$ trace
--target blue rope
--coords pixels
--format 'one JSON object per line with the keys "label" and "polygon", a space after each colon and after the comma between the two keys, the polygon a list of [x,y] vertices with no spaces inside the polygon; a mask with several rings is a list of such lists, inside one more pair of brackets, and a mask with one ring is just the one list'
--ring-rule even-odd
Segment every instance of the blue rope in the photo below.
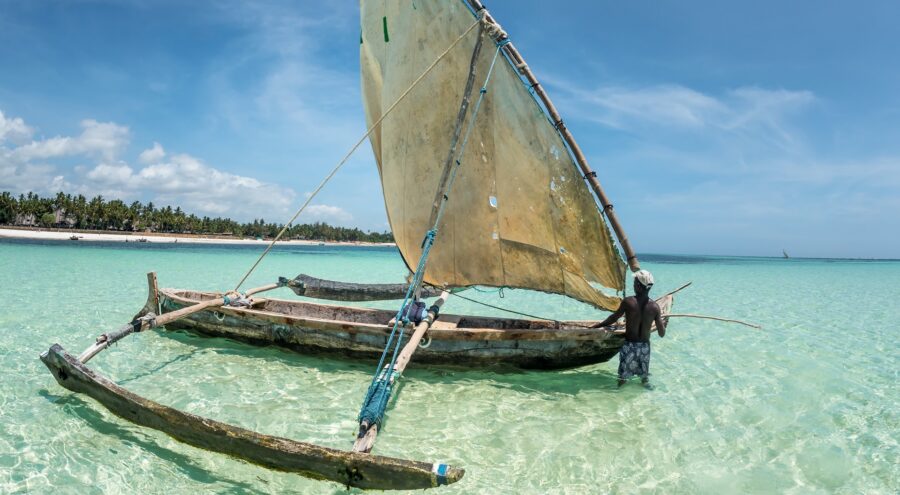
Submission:
{"label": "blue rope", "polygon": [[[393,387],[394,367],[399,356],[400,347],[408,321],[405,316],[407,306],[424,279],[426,263],[438,231],[438,226],[442,218],[446,203],[446,198],[441,204],[433,226],[426,234],[422,243],[422,254],[402,303],[395,317],[395,322],[388,338],[362,405],[358,418],[360,423],[366,422],[370,425],[381,425]],[[483,84],[459,152],[447,186],[448,194],[452,187],[469,138],[474,127],[475,120],[485,95],[497,59],[502,47],[498,46]],[[389,364],[385,368],[388,352],[392,348]]]}
{"label": "blue rope", "polygon": [[[436,227],[428,231],[423,241],[423,252],[412,280],[409,286],[403,301],[395,317],[395,322],[387,341],[368,390],[358,417],[359,422],[367,421],[370,425],[381,424],[393,387],[392,379],[394,374],[393,369],[399,354],[400,347],[405,331],[405,325],[408,320],[404,316],[406,308],[414,294],[415,289],[419,286],[424,275],[424,268],[432,246],[437,233]],[[385,369],[384,365],[387,354],[393,344],[393,350],[389,364]]]}

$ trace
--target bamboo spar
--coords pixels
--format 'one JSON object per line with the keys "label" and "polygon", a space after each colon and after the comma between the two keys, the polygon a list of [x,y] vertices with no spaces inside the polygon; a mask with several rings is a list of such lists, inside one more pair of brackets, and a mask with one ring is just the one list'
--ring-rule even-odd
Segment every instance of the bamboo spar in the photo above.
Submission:
{"label": "bamboo spar", "polygon": [[[393,372],[389,374],[389,379],[392,383],[401,376],[417,347],[438,316],[435,311],[429,311],[426,318],[416,326],[414,331],[400,353],[393,367]],[[364,435],[357,438],[353,446],[353,451],[367,453],[371,451],[378,433],[378,425],[374,424],[366,429]],[[439,310],[447,300],[450,293],[444,290],[434,304]]]}
{"label": "bamboo spar", "polygon": [[[114,332],[102,334],[95,342],[79,355],[78,359],[83,365],[112,344],[130,334],[161,326],[184,317],[212,307],[221,307],[227,303],[224,296],[198,303],[198,304],[160,315],[150,315],[146,317],[138,318],[120,328]],[[247,297],[257,293],[275,289],[282,285],[274,283],[248,290],[243,294]],[[155,274],[148,274],[148,279],[154,288],[156,284]]]}
{"label": "bamboo spar", "polygon": [[594,172],[590,167],[583,153],[565,124],[556,108],[520,53],[502,30],[497,22],[479,0],[467,0],[472,8],[477,12],[484,11],[484,19],[498,28],[501,34],[497,41],[506,40],[507,42],[502,48],[509,57],[515,64],[520,73],[524,76],[541,100],[561,135],[571,151],[585,178],[588,182],[602,205],[603,210],[627,258],[627,262],[632,271],[636,273],[640,268],[640,264],[611,204]]}

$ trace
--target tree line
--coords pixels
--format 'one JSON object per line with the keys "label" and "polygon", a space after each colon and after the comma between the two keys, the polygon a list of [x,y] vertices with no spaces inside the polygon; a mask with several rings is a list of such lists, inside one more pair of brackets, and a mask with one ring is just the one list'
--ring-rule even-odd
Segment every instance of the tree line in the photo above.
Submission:
{"label": "tree line", "polygon": [[[0,195],[0,225],[55,227],[59,228],[183,234],[204,234],[227,235],[239,237],[274,237],[284,225],[257,219],[247,223],[239,223],[229,218],[202,216],[186,213],[179,207],[158,207],[151,202],[145,204],[136,200],[129,204],[117,199],[107,201],[100,195],[88,199],[83,195],[73,195],[60,192],[54,197],[41,197],[32,192],[17,196],[3,191]],[[294,239],[332,241],[393,242],[393,235],[389,232],[365,232],[359,229],[332,226],[322,222],[292,225],[285,234],[285,238]]]}

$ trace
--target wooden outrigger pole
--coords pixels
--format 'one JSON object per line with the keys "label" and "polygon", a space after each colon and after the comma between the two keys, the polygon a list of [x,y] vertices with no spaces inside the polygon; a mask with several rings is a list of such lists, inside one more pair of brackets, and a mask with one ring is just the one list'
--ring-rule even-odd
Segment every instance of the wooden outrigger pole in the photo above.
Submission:
{"label": "wooden outrigger pole", "polygon": [[633,272],[640,270],[640,265],[636,255],[619,221],[612,205],[601,186],[596,173],[590,167],[583,153],[544,89],[515,46],[484,6],[480,0],[466,0],[475,12],[483,11],[485,19],[488,23],[493,24],[500,32],[500,39],[494,40],[503,44],[502,49],[517,69],[525,78],[538,96],[546,108],[553,123],[569,147],[585,178],[601,203],[603,212],[606,216],[625,254],[629,266]]}

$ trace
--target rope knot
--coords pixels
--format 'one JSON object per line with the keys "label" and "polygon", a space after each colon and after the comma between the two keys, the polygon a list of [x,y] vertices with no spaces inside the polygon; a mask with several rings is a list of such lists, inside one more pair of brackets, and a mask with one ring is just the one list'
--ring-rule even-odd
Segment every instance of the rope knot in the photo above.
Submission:
{"label": "rope knot", "polygon": [[436,236],[437,232],[437,228],[433,228],[428,231],[423,239],[421,247],[425,248],[426,244],[432,244]]}
{"label": "rope knot", "polygon": [[487,18],[487,9],[483,9],[479,12],[481,23],[482,21],[484,29],[485,29],[490,37],[498,43],[503,40],[508,38],[507,34],[496,20]]}

